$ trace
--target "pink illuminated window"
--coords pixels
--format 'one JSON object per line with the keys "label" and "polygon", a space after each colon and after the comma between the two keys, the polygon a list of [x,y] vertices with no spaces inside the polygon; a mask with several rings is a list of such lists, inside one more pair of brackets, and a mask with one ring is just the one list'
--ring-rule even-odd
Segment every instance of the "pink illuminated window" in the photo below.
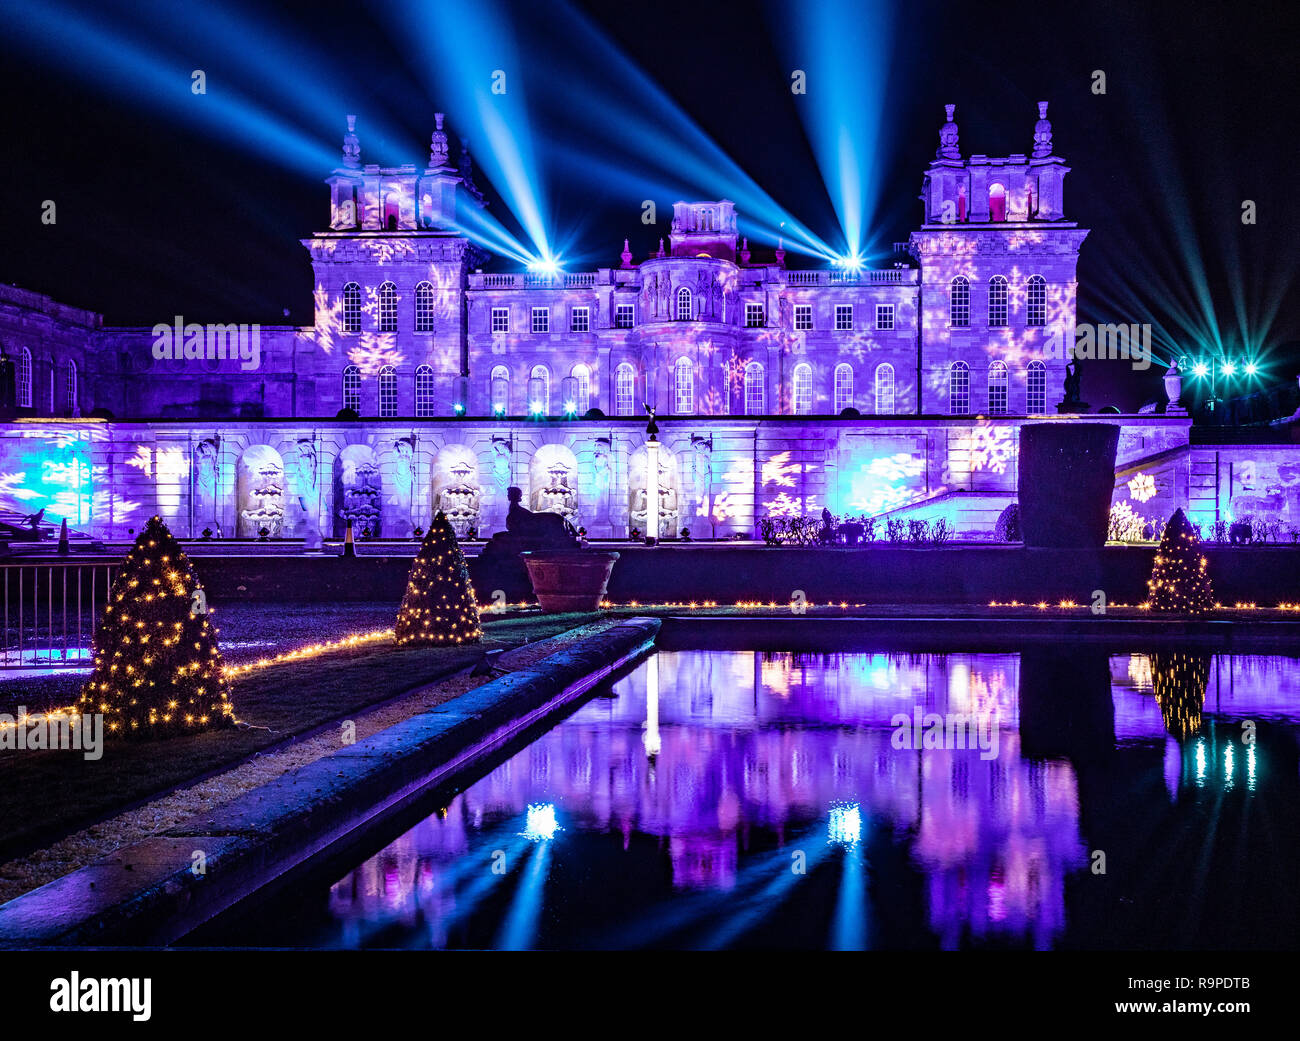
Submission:
{"label": "pink illuminated window", "polygon": [[1004,185],[995,182],[989,186],[989,209],[991,221],[1000,222],[1006,220],[1006,190]]}
{"label": "pink illuminated window", "polygon": [[509,388],[510,378],[509,369],[503,365],[497,365],[491,370],[490,379],[490,386],[492,410],[495,415],[505,415],[509,407]]}
{"label": "pink illuminated window", "polygon": [[586,364],[577,364],[571,371],[571,375],[575,381],[576,387],[574,404],[576,415],[584,415],[590,408],[590,370]]}

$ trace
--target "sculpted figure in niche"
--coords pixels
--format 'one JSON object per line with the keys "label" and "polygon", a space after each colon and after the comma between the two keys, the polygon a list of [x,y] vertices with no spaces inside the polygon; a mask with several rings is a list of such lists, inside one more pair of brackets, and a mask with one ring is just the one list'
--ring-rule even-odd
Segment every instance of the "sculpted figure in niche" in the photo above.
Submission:
{"label": "sculpted figure in niche", "polygon": [[219,530],[216,513],[218,441],[214,438],[202,440],[195,445],[193,463],[195,498],[195,519],[198,532],[210,526]]}
{"label": "sculpted figure in niche", "polygon": [[512,474],[512,464],[511,460],[512,444],[509,438],[494,437],[492,441],[492,470],[493,480],[497,487],[504,490],[509,486]]}
{"label": "sculpted figure in niche", "polygon": [[237,473],[237,536],[242,537],[258,537],[264,527],[271,538],[281,535],[285,512],[285,480],[283,459],[276,450],[266,445],[255,445],[247,449],[240,458]]}
{"label": "sculpted figure in niche", "polygon": [[464,538],[470,527],[479,530],[482,494],[478,474],[478,460],[472,449],[464,445],[448,445],[439,451],[435,459],[432,489],[434,515],[439,511],[445,513],[458,538]]}
{"label": "sculpted figure in niche", "polygon": [[296,443],[295,472],[295,483],[299,507],[307,514],[311,514],[317,500],[317,454],[314,442],[308,439],[301,439]]}
{"label": "sculpted figure in niche", "polygon": [[[659,468],[659,500],[658,505],[660,533],[665,536],[676,534],[679,526],[680,514],[676,459],[666,447],[661,447],[658,454]],[[648,452],[644,446],[634,451],[629,460],[629,502],[630,526],[647,531],[646,522],[649,514],[648,491]]]}
{"label": "sculpted figure in niche", "polygon": [[558,514],[576,526],[578,513],[577,488],[578,463],[572,451],[564,445],[552,444],[539,447],[534,454],[530,466],[530,504],[533,512]]}
{"label": "sculpted figure in niche", "polygon": [[353,521],[354,535],[360,535],[368,529],[373,538],[381,533],[381,508],[382,482],[380,470],[372,449],[366,445],[350,445],[340,452],[336,480],[336,510],[335,537],[344,535],[347,520]]}
{"label": "sculpted figure in niche", "polygon": [[394,442],[393,487],[392,502],[398,519],[404,524],[410,526],[411,506],[414,488],[414,464],[413,460],[414,446],[410,438],[404,438]]}
{"label": "sculpted figure in niche", "polygon": [[610,487],[612,476],[612,467],[610,455],[611,448],[609,438],[600,438],[595,441],[593,460],[593,481],[598,495],[603,495]]}

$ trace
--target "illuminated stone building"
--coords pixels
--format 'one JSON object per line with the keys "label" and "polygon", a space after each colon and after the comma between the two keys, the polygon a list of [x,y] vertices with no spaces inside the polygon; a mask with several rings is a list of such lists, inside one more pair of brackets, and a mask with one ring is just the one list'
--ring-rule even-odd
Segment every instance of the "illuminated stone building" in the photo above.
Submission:
{"label": "illuminated stone building", "polygon": [[[951,105],[923,181],[921,222],[905,247],[909,258],[876,271],[847,264],[822,270],[791,270],[783,248],[751,249],[729,200],[676,202],[668,237],[651,256],[635,259],[625,244],[612,265],[589,271],[484,272],[492,256],[465,234],[483,203],[464,147],[455,162],[439,114],[424,168],[365,165],[351,116],[338,167],[329,173],[329,227],[306,239],[315,309],[313,326],[199,327],[185,322],[182,302],[154,328],[104,327],[99,316],[0,286],[0,341],[18,362],[20,418],[0,438],[0,514],[39,509],[104,537],[119,538],[157,511],[183,535],[336,537],[349,519],[378,535],[403,537],[445,508],[461,532],[502,527],[508,486],[520,485],[531,508],[559,511],[597,536],[646,528],[644,405],[656,408],[662,428],[660,530],[708,537],[751,533],[764,515],[905,513],[947,518],[960,531],[985,532],[1014,497],[1019,425],[1057,412],[1065,377],[1064,345],[1074,341],[1077,256],[1086,233],[1067,218],[1065,175],[1042,104],[1029,155],[962,156]],[[1193,464],[1186,415],[1122,416],[1119,489],[1139,488],[1135,511],[1162,520],[1177,505],[1193,505],[1211,477]],[[1229,508],[1216,477],[1211,514]]]}

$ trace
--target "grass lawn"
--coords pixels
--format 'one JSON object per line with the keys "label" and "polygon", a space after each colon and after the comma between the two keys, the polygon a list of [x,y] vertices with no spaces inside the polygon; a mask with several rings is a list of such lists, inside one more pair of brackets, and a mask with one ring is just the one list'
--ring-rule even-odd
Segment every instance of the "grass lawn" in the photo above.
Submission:
{"label": "grass lawn", "polygon": [[[239,729],[154,741],[105,740],[103,758],[87,762],[80,751],[0,751],[0,863],[88,826],[135,803],[234,764],[278,741],[411,691],[479,660],[486,649],[514,647],[549,637],[596,619],[598,615],[569,614],[524,616],[483,622],[485,637],[478,645],[397,650],[389,644],[368,646],[254,672],[235,681],[232,699],[238,719],[260,729]],[[84,677],[64,675],[49,678],[38,691],[28,682],[21,693],[10,690],[3,700],[25,704],[35,712],[48,705],[71,704]],[[304,632],[301,644],[340,635],[315,628]]]}

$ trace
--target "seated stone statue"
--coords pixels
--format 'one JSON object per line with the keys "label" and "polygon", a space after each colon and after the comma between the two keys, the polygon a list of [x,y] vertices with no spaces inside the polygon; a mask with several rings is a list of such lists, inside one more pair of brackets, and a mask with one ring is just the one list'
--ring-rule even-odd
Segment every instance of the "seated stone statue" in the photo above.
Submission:
{"label": "seated stone statue", "polygon": [[538,541],[562,547],[570,546],[577,535],[576,530],[566,519],[557,514],[532,512],[521,505],[522,491],[517,487],[511,487],[506,490],[509,503],[506,522],[507,530],[511,535],[530,541]]}

